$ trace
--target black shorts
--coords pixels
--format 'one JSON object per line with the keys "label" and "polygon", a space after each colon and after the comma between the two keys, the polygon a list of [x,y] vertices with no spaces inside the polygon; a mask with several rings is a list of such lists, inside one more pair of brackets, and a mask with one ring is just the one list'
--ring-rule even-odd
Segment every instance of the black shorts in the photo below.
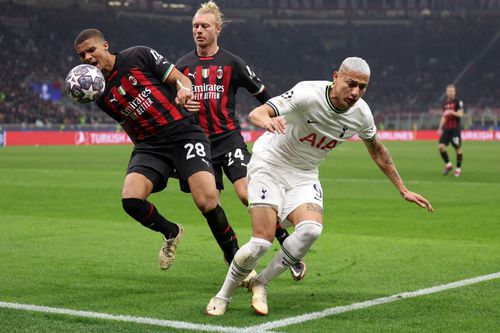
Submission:
{"label": "black shorts", "polygon": [[[211,142],[211,151],[216,152],[211,161],[212,163],[217,189],[222,191],[224,188],[223,179],[224,173],[232,183],[247,176],[247,166],[251,158],[251,154],[248,150],[239,131],[235,132],[219,140],[215,140]],[[185,192],[189,192],[189,187],[186,180],[180,179],[181,190]]]}
{"label": "black shorts", "polygon": [[461,133],[460,129],[444,129],[438,143],[442,144],[446,145],[446,146],[451,143],[453,147],[457,148],[462,146],[461,145],[461,141],[462,143],[461,137]]}
{"label": "black shorts", "polygon": [[245,146],[235,148],[224,155],[217,157],[219,158],[212,159],[212,163],[217,187],[220,191],[224,189],[223,180],[223,174],[225,174],[229,180],[233,183],[247,175],[247,166],[250,160],[251,155],[246,146]]}
{"label": "black shorts", "polygon": [[168,178],[177,174],[180,179],[187,179],[193,174],[200,171],[206,171],[213,173],[212,166],[210,160],[210,145],[205,135],[200,127],[187,122],[175,136],[169,135],[168,139],[160,137],[153,142],[152,141],[137,143],[134,147],[128,167],[127,174],[134,172],[140,173],[148,178],[153,184],[153,192],[157,192],[162,190],[167,186]]}

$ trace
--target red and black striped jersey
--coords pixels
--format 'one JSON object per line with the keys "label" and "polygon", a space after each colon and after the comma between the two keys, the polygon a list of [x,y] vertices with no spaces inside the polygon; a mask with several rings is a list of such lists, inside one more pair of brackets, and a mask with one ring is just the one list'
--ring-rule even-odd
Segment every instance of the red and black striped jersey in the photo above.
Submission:
{"label": "red and black striped jersey", "polygon": [[200,101],[201,107],[198,114],[199,122],[207,136],[212,139],[226,136],[222,134],[241,129],[235,114],[235,96],[239,87],[244,87],[263,104],[271,97],[260,80],[243,59],[219,47],[218,53],[209,57],[199,57],[196,50],[185,55],[177,61],[176,66],[182,73],[191,79],[196,100]]}
{"label": "red and black striped jersey", "polygon": [[133,142],[141,142],[165,133],[171,125],[192,114],[183,109],[175,102],[176,88],[164,82],[174,68],[173,64],[153,49],[143,46],[135,46],[117,53],[114,67],[111,73],[106,79],[106,88],[104,93],[97,102],[98,106],[110,116],[121,124],[127,124],[133,133],[129,133]]}
{"label": "red and black striped jersey", "polygon": [[[450,110],[455,112],[456,111],[462,109],[465,113],[463,102],[464,101],[456,99],[450,100],[445,100],[444,104],[443,105],[443,112],[450,111]],[[448,114],[446,115],[445,116],[445,121],[443,127],[443,129],[453,129],[460,128],[461,126],[461,118],[451,115],[453,114]]]}

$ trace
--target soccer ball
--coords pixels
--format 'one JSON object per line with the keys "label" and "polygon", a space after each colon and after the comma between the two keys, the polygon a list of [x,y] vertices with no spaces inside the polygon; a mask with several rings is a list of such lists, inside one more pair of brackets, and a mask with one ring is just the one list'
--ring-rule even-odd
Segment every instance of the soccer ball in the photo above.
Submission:
{"label": "soccer ball", "polygon": [[103,93],[105,89],[105,78],[98,68],[89,64],[82,64],[71,69],[65,79],[65,88],[69,96],[76,101],[80,103],[86,103],[95,102]]}

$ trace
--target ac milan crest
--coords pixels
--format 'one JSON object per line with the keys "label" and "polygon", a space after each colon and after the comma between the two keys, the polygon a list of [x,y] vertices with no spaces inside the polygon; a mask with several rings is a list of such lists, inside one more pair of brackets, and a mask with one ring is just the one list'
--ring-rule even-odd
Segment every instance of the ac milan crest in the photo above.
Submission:
{"label": "ac milan crest", "polygon": [[217,70],[217,79],[221,79],[223,76],[223,70],[220,66]]}
{"label": "ac milan crest", "polygon": [[130,75],[129,75],[128,79],[130,83],[134,86],[137,85],[138,81],[137,80],[134,76]]}

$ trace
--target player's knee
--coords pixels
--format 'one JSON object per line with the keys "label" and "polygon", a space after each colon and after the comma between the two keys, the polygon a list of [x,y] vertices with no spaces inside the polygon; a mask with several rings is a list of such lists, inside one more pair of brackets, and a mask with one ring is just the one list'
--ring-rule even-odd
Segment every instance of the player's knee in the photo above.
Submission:
{"label": "player's knee", "polygon": [[250,241],[250,244],[252,244],[252,248],[253,256],[257,258],[260,258],[264,256],[272,245],[272,243],[267,240],[258,238],[252,237]]}
{"label": "player's knee", "polygon": [[264,256],[272,245],[272,243],[264,239],[252,237],[248,243],[241,247],[235,255],[234,259],[239,265],[246,266],[245,263],[250,262],[254,262],[258,260]]}
{"label": "player's knee", "polygon": [[199,210],[203,213],[207,213],[211,211],[215,208],[216,208],[219,203],[219,196],[217,191],[211,191],[209,192],[200,193],[194,194],[193,192],[193,199],[195,203]]}
{"label": "player's knee", "polygon": [[123,199],[122,200],[122,206],[125,212],[132,217],[137,220],[140,220],[144,215],[144,211],[147,210],[147,203],[143,200],[135,198],[125,198]]}
{"label": "player's knee", "polygon": [[322,224],[315,221],[311,221],[307,220],[303,221],[296,225],[296,230],[294,231],[299,233],[301,238],[305,240],[306,242],[311,243],[315,242],[321,235],[323,229],[323,225]]}
{"label": "player's knee", "polygon": [[197,201],[195,201],[195,203],[200,211],[205,214],[211,211],[216,208],[219,203],[219,202],[218,198],[213,199],[209,199],[205,198],[205,199]]}

